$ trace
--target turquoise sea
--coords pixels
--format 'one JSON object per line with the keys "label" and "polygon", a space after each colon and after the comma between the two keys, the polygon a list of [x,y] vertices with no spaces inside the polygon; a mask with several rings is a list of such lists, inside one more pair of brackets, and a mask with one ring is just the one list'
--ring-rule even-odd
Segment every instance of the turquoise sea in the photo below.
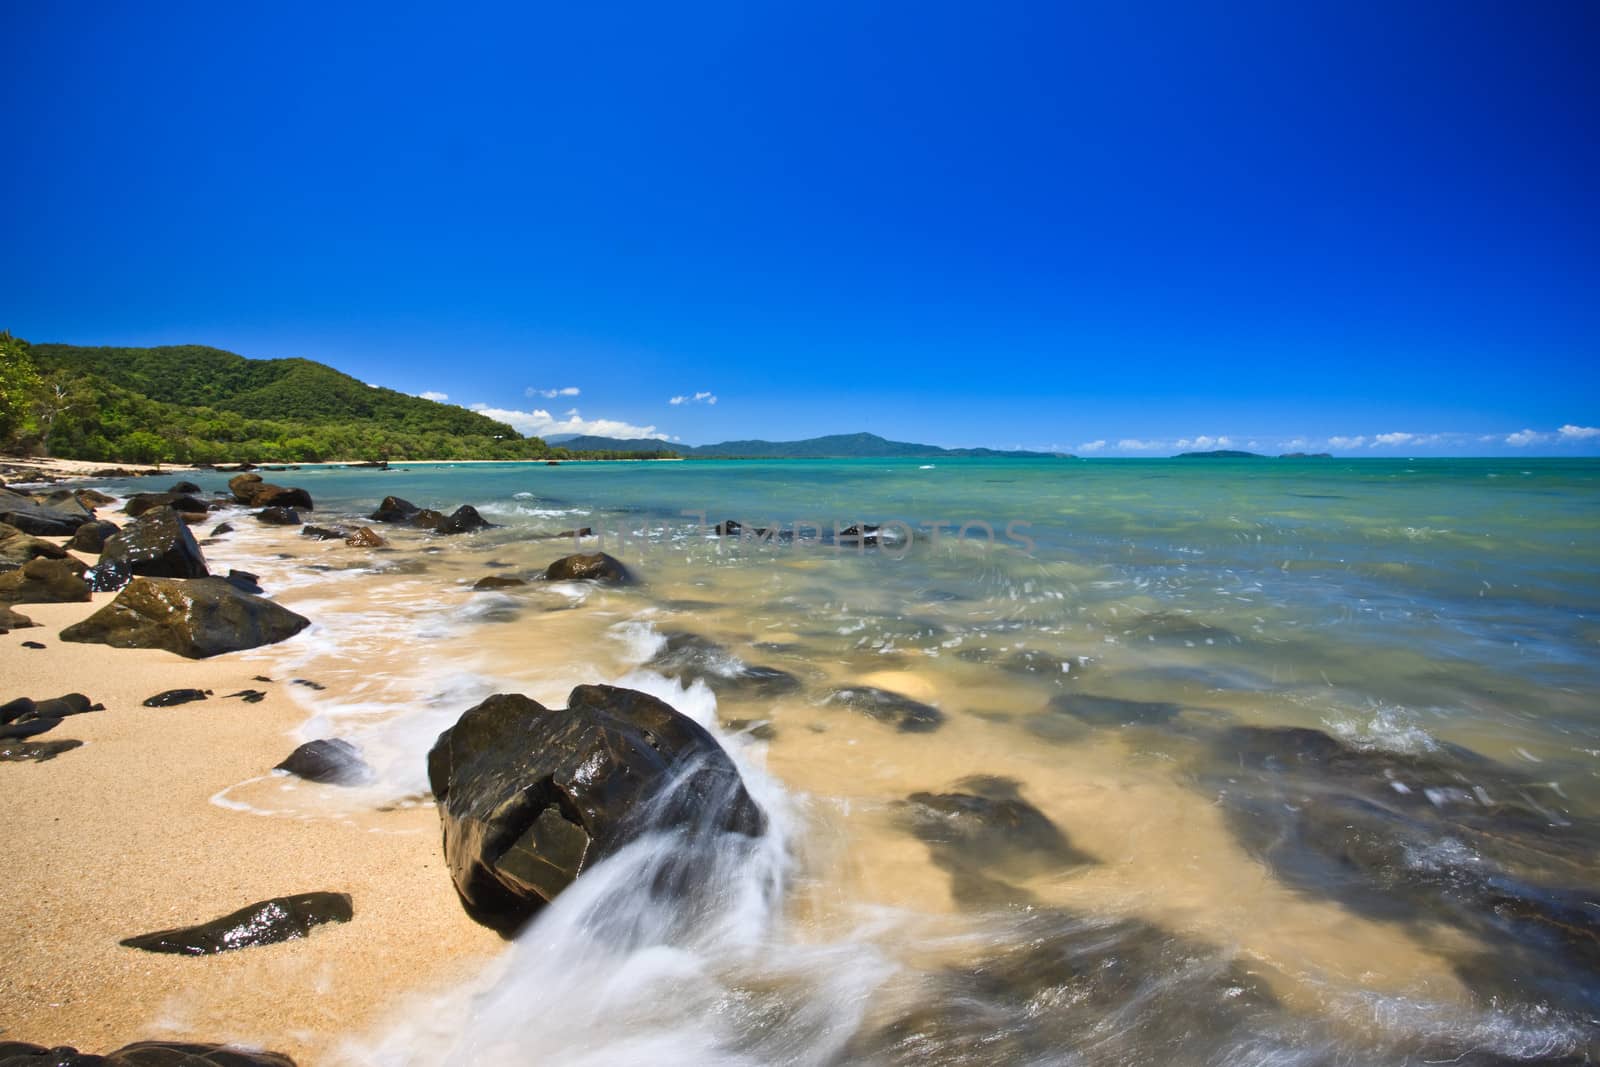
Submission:
{"label": "turquoise sea", "polygon": [[[556,706],[574,683],[602,681],[645,687],[716,730],[774,821],[767,843],[733,861],[689,920],[664,921],[648,879],[672,842],[646,842],[588,873],[523,933],[503,967],[468,998],[440,991],[421,1025],[410,1008],[383,1032],[352,1037],[359,1062],[1296,1064],[1593,1062],[1600,1045],[1600,460],[933,460],[399,465],[393,470],[310,468],[266,476],[313,493],[316,523],[356,522],[389,493],[445,512],[470,503],[498,527],[453,539],[383,526],[392,550],[373,554],[249,523],[205,548],[214,569],[242,566],[317,626],[274,653],[329,684],[306,694],[309,736],[344,735],[360,744],[379,780],[356,792],[303,791],[301,817],[423,801],[423,755],[437,733],[486,693],[516,689]],[[534,577],[555,557],[602,547],[641,579],[623,590],[555,582],[474,593],[483,575]],[[836,534],[855,523],[883,524],[884,544],[862,546]],[[570,991],[559,1014],[528,1009],[553,982]],[[793,686],[758,685],[749,666],[783,672]],[[736,519],[747,536],[718,537],[709,524]]]}

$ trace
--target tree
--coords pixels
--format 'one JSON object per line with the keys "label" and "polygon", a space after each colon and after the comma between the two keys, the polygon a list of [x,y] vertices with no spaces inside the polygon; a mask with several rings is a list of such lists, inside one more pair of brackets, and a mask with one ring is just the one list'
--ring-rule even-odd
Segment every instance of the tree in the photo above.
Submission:
{"label": "tree", "polygon": [[0,444],[6,444],[22,425],[30,401],[42,384],[30,356],[28,343],[14,337],[7,331],[0,331]]}
{"label": "tree", "polygon": [[146,430],[136,430],[121,438],[117,443],[119,453],[127,459],[139,462],[158,464],[171,456],[171,445],[163,437]]}

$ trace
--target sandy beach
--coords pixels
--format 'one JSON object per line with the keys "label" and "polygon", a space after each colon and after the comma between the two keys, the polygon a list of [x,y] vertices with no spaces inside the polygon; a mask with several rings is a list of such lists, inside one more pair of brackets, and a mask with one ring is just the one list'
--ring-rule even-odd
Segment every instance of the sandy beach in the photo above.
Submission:
{"label": "sandy beach", "polygon": [[[264,666],[243,652],[195,662],[167,652],[60,642],[55,635],[115,597],[98,592],[90,603],[22,605],[37,626],[0,636],[0,669],[5,699],[84,693],[106,710],[71,717],[39,740],[76,739],[85,744],[44,763],[0,763],[8,803],[3,820],[10,872],[0,885],[0,906],[9,919],[0,935],[0,1038],[102,1052],[136,1040],[164,1037],[250,1043],[291,1055],[301,1064],[324,1062],[332,1043],[374,1020],[402,990],[449,981],[504,948],[501,938],[466,918],[441,864],[437,816],[429,805],[345,820],[265,818],[218,805],[211,798],[236,783],[264,775],[297,744],[290,735],[307,715],[288,695],[289,677],[255,680]],[[352,894],[354,921],[317,927],[310,938],[202,958],[152,954],[117,944],[130,935],[203,922],[265,898],[320,890]],[[175,707],[143,708],[144,698],[181,686],[213,691],[209,700]],[[251,687],[268,694],[259,704],[224,697]]]}

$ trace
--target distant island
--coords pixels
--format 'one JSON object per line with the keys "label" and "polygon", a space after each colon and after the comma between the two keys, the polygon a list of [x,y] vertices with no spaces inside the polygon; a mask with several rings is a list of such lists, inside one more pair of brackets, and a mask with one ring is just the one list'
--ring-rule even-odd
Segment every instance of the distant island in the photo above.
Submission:
{"label": "distant island", "polygon": [[[1224,449],[1218,450],[1186,452],[1178,454],[1172,458],[1185,459],[1266,459],[1273,458],[1266,455],[1249,451]],[[1331,453],[1313,453],[1296,452],[1278,455],[1278,459],[1332,458]]]}
{"label": "distant island", "polygon": [[709,459],[836,458],[951,458],[974,457],[1007,458],[1073,458],[1064,453],[978,448],[952,449],[931,445],[892,441],[874,434],[862,433],[832,435],[787,442],[742,440],[697,446],[675,444],[667,446],[662,442],[645,439],[623,439],[594,436],[579,436],[551,439],[570,449],[617,451],[640,451],[650,447],[665,447],[683,458]]}

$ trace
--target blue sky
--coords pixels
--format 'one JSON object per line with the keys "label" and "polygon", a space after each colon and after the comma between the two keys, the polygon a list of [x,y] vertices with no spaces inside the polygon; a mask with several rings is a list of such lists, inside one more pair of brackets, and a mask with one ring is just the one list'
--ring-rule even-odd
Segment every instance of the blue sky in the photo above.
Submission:
{"label": "blue sky", "polygon": [[658,433],[693,443],[867,430],[936,444],[1041,447],[1130,456],[1217,445],[1370,454],[1600,453],[1600,64],[1600,4],[1552,3],[909,4],[451,5],[6,4],[0,98],[10,152],[0,178],[0,324],[29,339],[113,344],[207,343],[255,357],[306,355],[378,384],[488,408],[528,430]]}

